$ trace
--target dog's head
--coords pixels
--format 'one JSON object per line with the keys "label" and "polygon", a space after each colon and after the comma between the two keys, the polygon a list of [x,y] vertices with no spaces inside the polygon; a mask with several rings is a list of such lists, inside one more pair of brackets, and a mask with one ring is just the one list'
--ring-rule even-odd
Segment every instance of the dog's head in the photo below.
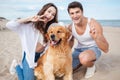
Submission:
{"label": "dog's head", "polygon": [[67,43],[67,41],[71,35],[69,31],[66,27],[61,25],[57,23],[53,23],[53,25],[52,23],[48,29],[47,34],[47,38],[50,42],[51,47],[52,46],[55,46],[63,43]]}

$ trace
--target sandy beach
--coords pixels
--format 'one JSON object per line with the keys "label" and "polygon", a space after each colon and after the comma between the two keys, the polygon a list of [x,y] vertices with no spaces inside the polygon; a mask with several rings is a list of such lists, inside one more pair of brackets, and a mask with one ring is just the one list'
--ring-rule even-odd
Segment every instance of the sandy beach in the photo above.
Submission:
{"label": "sandy beach", "polygon": [[[120,37],[120,28],[116,27],[112,28],[114,27],[105,27],[103,28],[104,30],[104,34],[109,43],[110,47],[109,48],[109,52],[105,54],[106,53],[102,53],[102,55],[98,61],[96,63],[96,71],[94,76],[88,79],[85,79],[84,76],[86,68],[84,67],[78,68],[80,69],[76,71],[73,75],[74,80],[120,80],[120,48],[119,50],[120,41],[119,43]],[[17,79],[16,75],[10,75],[9,70],[10,65],[13,59],[14,58],[19,60],[21,57],[21,47],[20,40],[17,34],[9,30],[1,30],[0,33],[0,80],[17,80]]]}

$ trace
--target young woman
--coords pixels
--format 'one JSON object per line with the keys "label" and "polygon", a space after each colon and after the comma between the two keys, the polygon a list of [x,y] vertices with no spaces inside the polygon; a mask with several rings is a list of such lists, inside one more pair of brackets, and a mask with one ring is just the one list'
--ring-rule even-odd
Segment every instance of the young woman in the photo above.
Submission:
{"label": "young woman", "polygon": [[[34,68],[36,65],[36,63],[34,63],[38,60],[36,58],[38,58],[40,56],[39,53],[42,53],[44,50],[47,43],[47,41],[45,37],[45,35],[50,24],[56,22],[58,22],[57,17],[57,12],[58,14],[57,7],[52,3],[47,3],[49,4],[44,5],[40,11],[39,11],[37,15],[23,19],[21,19],[10,21],[6,24],[7,27],[12,30],[18,33],[20,37],[22,45],[22,61],[20,66],[15,59],[14,61],[13,59],[13,61],[10,68],[10,73],[13,74],[16,72],[18,76],[18,79],[21,80],[34,80]],[[36,56],[37,54],[37,57]]]}

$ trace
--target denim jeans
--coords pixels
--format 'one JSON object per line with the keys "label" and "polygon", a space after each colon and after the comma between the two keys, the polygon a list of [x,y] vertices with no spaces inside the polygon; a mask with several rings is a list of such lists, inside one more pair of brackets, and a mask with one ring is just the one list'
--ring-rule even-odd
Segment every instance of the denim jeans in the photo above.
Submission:
{"label": "denim jeans", "polygon": [[18,76],[18,80],[35,80],[34,73],[34,69],[30,68],[29,67],[28,62],[27,64],[26,57],[25,58],[26,54],[24,51],[24,56],[22,62],[22,64],[23,68],[20,67],[20,65],[17,65],[16,68],[16,72]]}
{"label": "denim jeans", "polygon": [[99,59],[100,55],[101,57],[101,52],[99,48],[97,47],[89,47],[87,48],[75,48],[72,54],[73,61],[72,62],[73,69],[74,69],[80,64],[79,57],[80,53],[86,50],[93,50],[95,52],[96,56],[96,60]]}
{"label": "denim jeans", "polygon": [[35,58],[34,62],[37,62],[40,57],[43,53],[43,51],[41,52],[36,52],[35,54]]}

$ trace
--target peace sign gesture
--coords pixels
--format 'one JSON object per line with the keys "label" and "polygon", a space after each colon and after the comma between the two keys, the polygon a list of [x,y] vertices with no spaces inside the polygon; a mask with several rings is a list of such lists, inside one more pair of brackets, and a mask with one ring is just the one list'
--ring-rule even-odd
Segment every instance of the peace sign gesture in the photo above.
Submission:
{"label": "peace sign gesture", "polygon": [[32,22],[36,22],[41,21],[45,22],[45,18],[44,17],[46,16],[42,15],[41,16],[37,15],[34,15],[36,16],[27,17],[29,18],[18,19],[17,22],[24,23],[31,21]]}
{"label": "peace sign gesture", "polygon": [[90,28],[90,34],[93,39],[96,39],[99,34],[100,30],[98,27],[97,22],[96,21],[92,19],[89,24]]}
{"label": "peace sign gesture", "polygon": [[35,22],[40,21],[44,21],[42,22],[46,21],[44,19],[45,16],[44,15],[38,16],[40,15],[36,15],[31,17],[30,16],[29,21]]}

